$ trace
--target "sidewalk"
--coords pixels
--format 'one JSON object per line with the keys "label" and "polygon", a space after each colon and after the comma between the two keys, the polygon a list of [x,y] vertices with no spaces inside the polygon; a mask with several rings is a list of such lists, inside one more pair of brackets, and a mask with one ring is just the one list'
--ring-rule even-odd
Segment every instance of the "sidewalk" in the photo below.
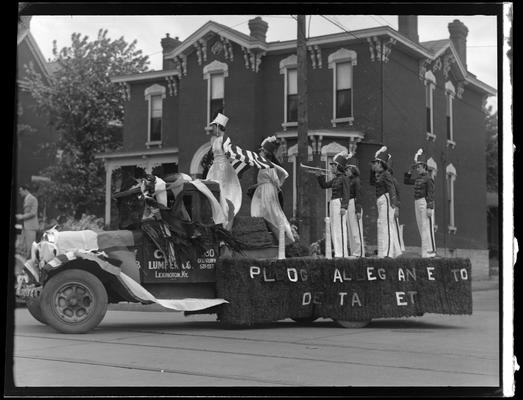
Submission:
{"label": "sidewalk", "polygon": [[499,277],[497,276],[490,276],[492,277],[482,279],[480,280],[472,280],[472,290],[473,292],[477,291],[492,290],[499,290]]}

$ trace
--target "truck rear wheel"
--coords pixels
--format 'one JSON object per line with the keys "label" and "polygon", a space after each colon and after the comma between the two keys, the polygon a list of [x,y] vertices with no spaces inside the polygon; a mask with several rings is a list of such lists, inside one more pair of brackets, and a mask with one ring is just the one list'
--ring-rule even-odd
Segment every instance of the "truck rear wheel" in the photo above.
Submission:
{"label": "truck rear wheel", "polygon": [[367,326],[372,321],[370,320],[355,321],[343,320],[334,320],[338,325],[344,328],[348,328],[352,329],[363,328]]}
{"label": "truck rear wheel", "polygon": [[106,290],[101,281],[94,275],[83,270],[75,269],[69,269],[58,273],[45,284],[41,295],[40,306],[44,318],[50,326],[63,333],[85,333],[95,328],[101,321],[105,315],[108,303],[108,298]]}
{"label": "truck rear wheel", "polygon": [[29,312],[35,319],[43,324],[47,325],[47,323],[44,317],[43,316],[42,311],[40,305],[40,297],[35,297],[37,298],[27,298],[25,302],[26,305]]}

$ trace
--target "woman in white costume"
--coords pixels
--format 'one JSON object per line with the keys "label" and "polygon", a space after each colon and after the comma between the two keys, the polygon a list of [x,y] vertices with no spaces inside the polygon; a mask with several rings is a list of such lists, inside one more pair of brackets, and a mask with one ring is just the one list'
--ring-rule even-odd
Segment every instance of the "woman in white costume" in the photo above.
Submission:
{"label": "woman in white costume", "polygon": [[292,232],[291,227],[282,209],[279,199],[279,193],[284,182],[289,175],[284,169],[279,166],[279,162],[274,153],[279,145],[276,136],[266,138],[262,142],[259,151],[259,155],[268,160],[273,164],[273,168],[261,169],[259,170],[255,187],[255,191],[252,198],[251,207],[251,216],[256,217],[262,217],[268,222],[271,229],[276,236],[279,237],[279,226],[282,225],[288,242],[294,242],[294,238]]}
{"label": "woman in white costume", "polygon": [[226,201],[221,204],[224,211],[227,216],[228,221],[225,227],[230,230],[232,227],[233,218],[238,212],[241,206],[242,196],[242,189],[236,172],[231,165],[225,154],[223,147],[223,143],[225,131],[225,127],[228,121],[227,117],[220,113],[216,117],[211,123],[213,137],[211,140],[211,147],[213,155],[213,162],[207,174],[206,180],[213,180],[218,182],[220,186],[221,196]]}

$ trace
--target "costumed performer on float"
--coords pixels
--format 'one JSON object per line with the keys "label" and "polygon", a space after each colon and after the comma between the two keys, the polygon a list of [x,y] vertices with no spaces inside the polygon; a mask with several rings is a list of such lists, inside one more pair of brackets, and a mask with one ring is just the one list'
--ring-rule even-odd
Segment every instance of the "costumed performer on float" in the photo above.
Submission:
{"label": "costumed performer on float", "polygon": [[222,208],[227,217],[227,221],[224,225],[225,229],[231,230],[234,216],[238,213],[241,206],[242,196],[242,189],[236,172],[231,165],[225,154],[224,147],[224,143],[225,127],[229,119],[225,115],[218,113],[214,120],[209,124],[212,128],[211,148],[213,160],[206,177],[207,180],[213,180],[219,183],[221,195],[220,199]]}
{"label": "costumed performer on float", "polygon": [[350,190],[349,201],[347,211],[348,234],[349,240],[349,250],[352,257],[365,257],[365,252],[363,234],[362,220],[363,212],[361,202],[361,191],[360,172],[358,166],[358,160],[353,153],[349,153],[347,165],[347,175],[350,181]]}
{"label": "costumed performer on float", "polygon": [[399,206],[396,191],[392,177],[388,169],[388,163],[390,156],[386,151],[388,147],[384,146],[375,153],[375,157],[371,162],[370,184],[376,186],[377,212],[378,210],[377,227],[377,232],[378,258],[395,258],[402,254],[401,248],[396,228],[395,218],[399,215]]}
{"label": "costumed performer on float", "polygon": [[280,165],[280,163],[274,154],[280,144],[275,136],[271,136],[264,139],[259,150],[259,155],[264,158],[272,162],[273,168],[260,169],[257,176],[257,183],[249,188],[249,190],[255,189],[252,196],[251,209],[251,217],[263,217],[269,224],[269,226],[274,234],[279,238],[279,228],[282,224],[289,243],[294,241],[291,227],[282,209],[280,202],[279,196],[281,192],[281,187],[289,175]]}
{"label": "costumed performer on float", "polygon": [[317,175],[318,182],[323,189],[332,189],[329,205],[329,213],[331,221],[331,239],[333,246],[336,259],[337,258],[349,257],[347,222],[347,209],[349,204],[350,190],[350,178],[346,175],[346,171],[348,160],[348,154],[345,152],[340,152],[333,157],[333,161],[330,163],[332,174],[336,176],[327,182],[325,174],[318,171],[311,172]]}
{"label": "costumed performer on float", "polygon": [[[416,153],[414,159],[414,163],[404,175],[404,183],[408,185],[414,185],[415,212],[416,220],[421,240],[421,257],[426,258],[436,257],[436,249],[434,237],[434,181],[428,172],[428,168],[425,157],[421,148]],[[417,175],[414,179],[412,174],[415,168]]]}

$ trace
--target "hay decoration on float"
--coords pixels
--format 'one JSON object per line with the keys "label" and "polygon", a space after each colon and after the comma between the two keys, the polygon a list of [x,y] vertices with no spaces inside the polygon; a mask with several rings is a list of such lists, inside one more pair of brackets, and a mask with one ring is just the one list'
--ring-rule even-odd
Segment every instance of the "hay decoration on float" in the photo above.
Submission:
{"label": "hay decoration on float", "polygon": [[217,297],[226,299],[229,303],[223,306],[219,313],[219,319],[226,324],[246,326],[289,318],[322,317],[343,320],[367,320],[375,318],[389,318],[419,316],[425,313],[454,314],[472,314],[471,279],[471,260],[458,258],[424,259],[374,259],[366,258],[358,260],[336,259],[331,260],[305,257],[282,260],[239,259],[223,258],[218,261],[216,272]]}

